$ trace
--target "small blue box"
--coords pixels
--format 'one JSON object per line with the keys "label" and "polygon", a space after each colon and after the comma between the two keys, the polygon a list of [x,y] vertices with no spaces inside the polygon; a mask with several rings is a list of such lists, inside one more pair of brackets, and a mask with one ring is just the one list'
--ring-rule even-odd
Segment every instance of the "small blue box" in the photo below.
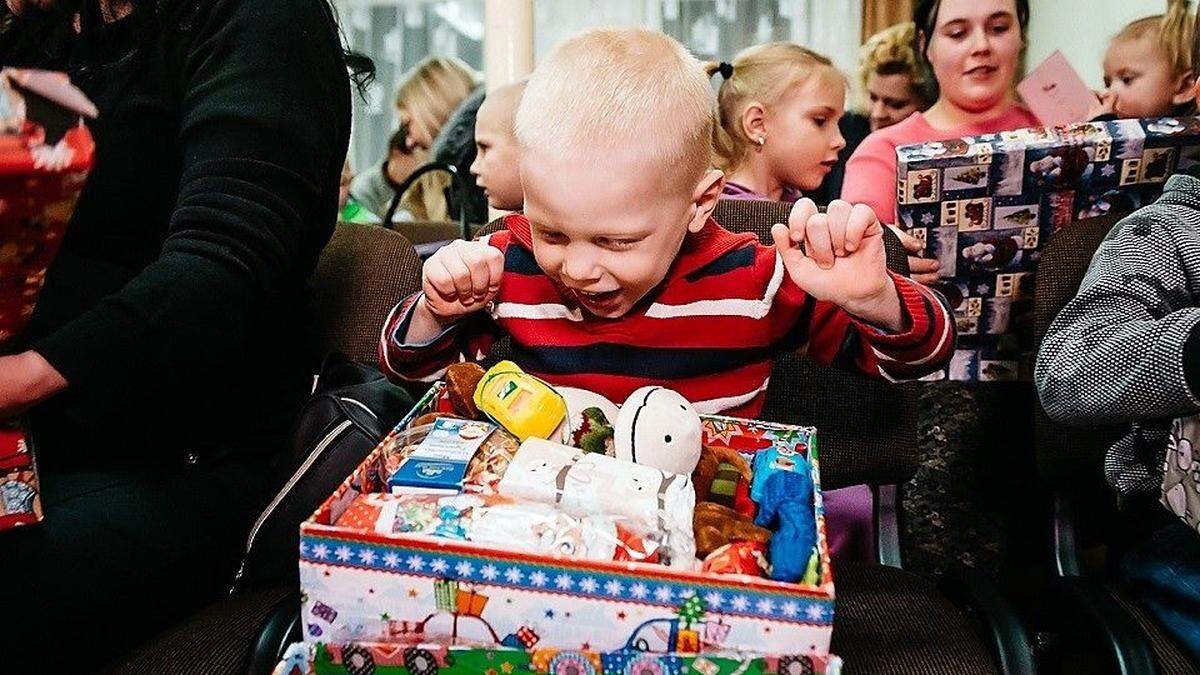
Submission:
{"label": "small blue box", "polygon": [[420,493],[451,494],[461,492],[463,480],[471,460],[483,442],[494,430],[496,426],[485,422],[439,417],[428,434],[413,451],[397,468],[388,479],[388,487],[393,494]]}

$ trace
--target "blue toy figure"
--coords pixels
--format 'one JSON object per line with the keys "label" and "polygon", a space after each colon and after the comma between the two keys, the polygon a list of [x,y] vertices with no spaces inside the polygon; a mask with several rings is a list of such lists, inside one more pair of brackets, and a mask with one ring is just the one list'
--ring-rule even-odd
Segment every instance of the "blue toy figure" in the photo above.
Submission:
{"label": "blue toy figure", "polygon": [[816,528],[814,508],[814,487],[807,461],[802,457],[797,456],[792,458],[797,464],[795,471],[774,471],[764,483],[755,524],[775,531],[770,542],[771,578],[779,581],[798,582],[803,578],[816,542]]}

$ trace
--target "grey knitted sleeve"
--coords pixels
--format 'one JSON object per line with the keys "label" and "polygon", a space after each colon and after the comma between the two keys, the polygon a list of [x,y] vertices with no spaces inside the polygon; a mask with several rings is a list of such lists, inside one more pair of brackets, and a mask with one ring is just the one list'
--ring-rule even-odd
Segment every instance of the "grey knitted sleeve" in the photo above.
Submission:
{"label": "grey knitted sleeve", "polygon": [[1145,208],[1120,222],[1100,246],[1076,297],[1066,306],[1052,324],[1038,355],[1034,376],[1042,404],[1051,418],[1068,423],[1114,423],[1193,414],[1200,410],[1200,403],[1185,381],[1183,349],[1191,330],[1200,319],[1195,283],[1200,271],[1200,224],[1195,212],[1161,204]]}

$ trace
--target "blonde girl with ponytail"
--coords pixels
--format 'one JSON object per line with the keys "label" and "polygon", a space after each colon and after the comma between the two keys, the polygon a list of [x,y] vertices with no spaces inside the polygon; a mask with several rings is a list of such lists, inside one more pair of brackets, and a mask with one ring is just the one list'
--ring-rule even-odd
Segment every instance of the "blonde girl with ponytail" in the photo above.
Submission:
{"label": "blonde girl with ponytail", "polygon": [[718,107],[713,137],[713,164],[726,173],[725,198],[760,199],[795,201],[806,191],[815,190],[838,162],[838,151],[846,144],[837,127],[844,110],[846,83],[829,59],[797,44],[786,42],[773,42],[750,47],[739,53],[731,63],[708,62],[706,69],[710,77],[719,73],[722,78],[717,97]]}
{"label": "blonde girl with ponytail", "polygon": [[1195,110],[1192,93],[1196,75],[1192,52],[1195,27],[1189,0],[1169,0],[1164,14],[1134,20],[1113,37],[1104,59],[1104,79],[1107,89],[1102,98],[1110,109],[1120,118],[1140,118],[1173,115],[1193,114]]}

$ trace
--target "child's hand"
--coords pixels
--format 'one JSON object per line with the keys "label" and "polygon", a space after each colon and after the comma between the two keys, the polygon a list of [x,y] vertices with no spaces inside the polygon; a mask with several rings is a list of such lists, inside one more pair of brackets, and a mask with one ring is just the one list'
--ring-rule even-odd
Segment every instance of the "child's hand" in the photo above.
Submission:
{"label": "child's hand", "polygon": [[1086,121],[1094,120],[1098,117],[1115,113],[1117,102],[1117,97],[1110,89],[1095,91],[1096,99],[1089,108]]}
{"label": "child's hand", "polygon": [[787,225],[775,224],[772,229],[774,242],[790,277],[800,288],[817,299],[832,302],[861,319],[894,332],[901,329],[902,317],[898,293],[887,271],[882,226],[870,207],[861,204],[853,206],[842,200],[832,201],[823,215],[810,199],[803,198],[793,207]]}
{"label": "child's hand", "polygon": [[425,295],[425,305],[435,319],[444,324],[484,308],[498,293],[503,272],[504,261],[503,254],[497,249],[483,242],[459,240],[444,246],[426,261],[423,270],[422,289]]}

